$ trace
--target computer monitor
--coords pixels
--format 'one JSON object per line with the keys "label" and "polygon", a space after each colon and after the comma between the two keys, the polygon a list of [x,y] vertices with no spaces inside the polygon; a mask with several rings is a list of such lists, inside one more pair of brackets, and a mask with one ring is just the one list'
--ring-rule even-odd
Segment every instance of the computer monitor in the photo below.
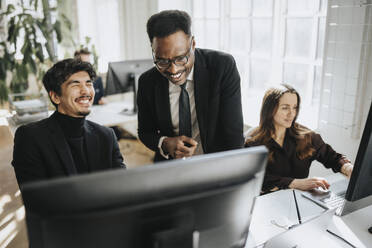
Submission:
{"label": "computer monitor", "polygon": [[106,82],[105,95],[111,95],[121,93],[129,92],[133,92],[133,109],[128,110],[124,110],[124,114],[137,114],[137,105],[136,94],[138,83],[138,79],[141,74],[154,66],[153,60],[149,59],[144,59],[140,60],[131,60],[116,62],[109,62]]}
{"label": "computer monitor", "polygon": [[371,139],[372,131],[372,101],[371,104],[360,143],[351,177],[348,186],[345,197],[345,203],[342,210],[342,215],[346,214],[367,206],[372,205],[372,137]]}
{"label": "computer monitor", "polygon": [[110,247],[166,248],[171,247],[211,247],[215,248],[236,247],[244,247],[248,232],[255,197],[259,195],[262,184],[267,157],[267,149],[262,147],[246,148],[170,161],[128,170],[116,170],[32,183],[22,185],[21,190],[26,210],[26,216],[30,246],[39,248]]}

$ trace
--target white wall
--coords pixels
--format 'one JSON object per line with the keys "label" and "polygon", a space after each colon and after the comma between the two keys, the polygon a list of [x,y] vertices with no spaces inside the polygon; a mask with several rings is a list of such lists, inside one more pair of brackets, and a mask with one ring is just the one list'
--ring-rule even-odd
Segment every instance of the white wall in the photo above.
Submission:
{"label": "white wall", "polygon": [[122,5],[120,9],[122,10],[120,18],[121,18],[122,28],[124,32],[124,36],[122,37],[124,42],[121,44],[124,48],[125,54],[124,59],[148,59],[152,57],[151,53],[151,49],[150,42],[147,35],[146,29],[146,25],[147,21],[151,15],[157,12],[157,1],[139,0],[125,0]]}
{"label": "white wall", "polygon": [[[319,114],[319,126],[318,130],[322,135],[323,139],[333,147],[338,152],[344,154],[354,162],[372,98],[372,12],[372,5],[353,5],[354,1],[340,1],[330,0],[328,9],[327,26],[326,47],[324,56],[325,68],[324,66],[320,109]],[[331,170],[325,170],[323,166],[318,165],[312,168],[311,175],[325,175],[331,173]]]}

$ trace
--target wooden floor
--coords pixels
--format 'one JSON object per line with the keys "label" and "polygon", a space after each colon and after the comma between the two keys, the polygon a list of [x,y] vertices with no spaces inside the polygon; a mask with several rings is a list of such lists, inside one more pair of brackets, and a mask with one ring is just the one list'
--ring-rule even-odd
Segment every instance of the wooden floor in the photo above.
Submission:
{"label": "wooden floor", "polygon": [[[11,163],[13,147],[13,138],[9,130],[8,126],[2,126],[0,123],[0,248],[27,248],[28,244],[25,220],[25,214],[21,196]],[[134,168],[139,166],[151,164],[154,153],[137,140],[121,139],[119,142],[120,149],[124,157],[124,161],[128,169]]]}

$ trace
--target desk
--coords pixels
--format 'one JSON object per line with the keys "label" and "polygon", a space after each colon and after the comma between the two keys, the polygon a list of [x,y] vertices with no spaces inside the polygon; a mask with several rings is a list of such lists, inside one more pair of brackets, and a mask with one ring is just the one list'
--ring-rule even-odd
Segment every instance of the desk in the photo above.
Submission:
{"label": "desk", "polygon": [[[271,223],[272,219],[281,225],[289,225],[298,223],[296,208],[293,196],[292,190],[281,190],[276,192],[258,197],[256,201],[252,217],[246,248],[251,247],[261,247],[264,242],[278,234],[286,230]],[[372,225],[372,205],[342,217],[337,216],[333,216],[332,222],[329,226],[328,229],[343,237],[357,247],[371,247],[372,241],[372,234],[368,233],[367,229]],[[307,199],[301,196],[301,191],[296,191],[297,200],[302,221],[308,220],[324,212],[324,209]],[[323,237],[313,237],[318,239],[321,238],[325,247],[345,247],[350,248],[349,245],[328,233],[326,231]],[[331,183],[343,176],[334,173],[328,180]]]}
{"label": "desk", "polygon": [[126,122],[137,121],[137,114],[131,115],[125,115],[120,112],[125,109],[129,109],[133,108],[133,103],[126,101],[120,101],[118,102],[112,102],[102,105],[96,105],[92,106],[92,110],[90,114],[86,118],[86,119],[97,123],[106,126],[113,126],[122,124]]}
{"label": "desk", "polygon": [[[124,128],[131,134],[137,137],[137,114],[129,115],[121,114],[121,111],[125,109],[125,108],[130,109],[133,107],[133,103],[127,100],[123,101],[112,102],[102,105],[93,105],[90,114],[86,118],[86,119],[97,123],[101,125],[107,126],[111,126],[120,125]],[[10,114],[6,119],[12,134],[14,136],[15,131],[19,125],[17,125],[12,119]],[[49,111],[49,116],[55,111]]]}

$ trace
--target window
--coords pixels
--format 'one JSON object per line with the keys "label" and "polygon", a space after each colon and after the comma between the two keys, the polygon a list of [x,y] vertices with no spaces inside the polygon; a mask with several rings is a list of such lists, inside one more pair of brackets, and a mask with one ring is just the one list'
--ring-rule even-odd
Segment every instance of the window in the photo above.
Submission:
{"label": "window", "polygon": [[295,87],[299,92],[302,98],[302,104],[299,121],[311,128],[316,128],[317,124],[322,70],[322,62],[325,33],[327,0],[223,0],[215,1],[209,0],[203,1],[193,0],[192,10],[193,26],[197,47],[222,50],[230,53],[235,57],[242,81],[242,91],[244,119],[245,123],[252,126],[258,125],[259,119],[259,112],[263,94],[268,87],[285,82]]}
{"label": "window", "polygon": [[84,44],[85,37],[89,37],[93,40],[91,43],[95,45],[97,49],[99,58],[98,69],[99,72],[106,72],[108,63],[112,61],[117,61],[122,59],[123,47],[120,37],[122,27],[120,25],[119,10],[120,6],[118,0],[112,0],[100,1],[96,0],[92,1],[88,0],[77,0],[78,19],[80,40]]}

